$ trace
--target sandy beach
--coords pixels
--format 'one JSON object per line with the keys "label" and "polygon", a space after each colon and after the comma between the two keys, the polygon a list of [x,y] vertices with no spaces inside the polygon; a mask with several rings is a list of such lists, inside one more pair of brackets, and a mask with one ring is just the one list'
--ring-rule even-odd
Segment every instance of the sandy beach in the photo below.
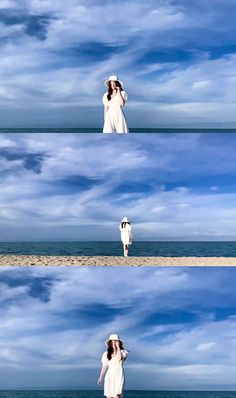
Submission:
{"label": "sandy beach", "polygon": [[0,255],[0,266],[74,266],[236,266],[236,257],[159,257],[129,257],[127,258],[115,256],[54,256],[32,255]]}

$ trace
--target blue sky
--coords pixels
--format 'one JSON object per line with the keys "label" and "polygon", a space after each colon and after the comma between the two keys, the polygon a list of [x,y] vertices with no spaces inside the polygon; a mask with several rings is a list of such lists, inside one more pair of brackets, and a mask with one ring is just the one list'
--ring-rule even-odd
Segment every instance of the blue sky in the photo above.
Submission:
{"label": "blue sky", "polygon": [[236,166],[235,162],[236,134],[146,134],[106,136],[95,134],[0,134],[0,241],[58,240],[119,240],[118,222],[125,216],[129,217],[133,225],[134,240],[171,240],[175,239],[206,240],[235,240],[236,192],[235,184]]}
{"label": "blue sky", "polygon": [[64,127],[102,127],[103,117],[101,98],[104,92],[103,82],[110,74],[117,74],[124,82],[129,98],[126,108],[128,123],[130,127],[186,126],[191,127],[235,127],[236,93],[235,71],[236,63],[236,49],[235,40],[236,30],[234,18],[236,5],[233,0],[212,0],[208,3],[204,0],[148,0],[144,2],[140,0],[115,1],[107,0],[71,0],[66,3],[59,0],[21,0],[1,0],[0,10],[1,42],[0,48],[1,66],[0,107],[1,127],[39,126]]}
{"label": "blue sky", "polygon": [[104,340],[112,333],[119,333],[129,351],[129,357],[126,363],[127,389],[188,389],[235,390],[235,357],[236,353],[235,330],[236,326],[235,287],[236,268],[225,267],[205,268],[166,267],[162,268],[135,268],[128,267],[88,268],[48,267],[44,268],[0,267],[1,305],[0,351],[1,363],[1,388],[84,388],[97,389],[96,383],[100,370],[101,355],[105,350]]}

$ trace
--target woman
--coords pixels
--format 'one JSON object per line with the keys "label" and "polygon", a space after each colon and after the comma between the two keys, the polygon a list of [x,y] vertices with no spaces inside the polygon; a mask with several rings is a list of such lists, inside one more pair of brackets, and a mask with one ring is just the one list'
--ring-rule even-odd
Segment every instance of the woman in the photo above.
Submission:
{"label": "woman", "polygon": [[119,80],[117,76],[113,75],[107,79],[104,83],[108,88],[108,92],[103,95],[104,113],[104,120],[103,133],[114,133],[112,132],[121,133],[129,133],[125,118],[122,108],[127,100],[127,93],[123,89],[123,83]]}
{"label": "woman", "polygon": [[131,225],[127,217],[124,217],[121,221],[119,227],[121,234],[121,240],[123,244],[124,254],[125,258],[126,257],[128,256],[129,246],[130,245],[132,244],[132,240]]}
{"label": "woman", "polygon": [[105,374],[104,385],[104,395],[108,398],[121,398],[124,388],[125,378],[123,366],[123,361],[127,358],[128,352],[124,349],[122,341],[117,334],[111,334],[109,338],[104,342],[107,346],[107,351],[103,353],[102,358],[102,367],[98,383],[100,385]]}

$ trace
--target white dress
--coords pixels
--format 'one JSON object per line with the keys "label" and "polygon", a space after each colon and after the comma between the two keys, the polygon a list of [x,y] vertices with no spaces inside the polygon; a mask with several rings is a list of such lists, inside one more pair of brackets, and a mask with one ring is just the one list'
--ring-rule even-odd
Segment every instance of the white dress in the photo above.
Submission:
{"label": "white dress", "polygon": [[[108,109],[105,114],[105,117],[103,129],[103,133],[114,133],[112,132],[121,133],[129,133],[128,129],[123,111],[122,110],[122,106],[120,105],[120,101],[119,94],[117,94],[108,101],[107,97],[107,93],[106,92],[103,96],[103,104],[108,107]],[[126,101],[128,97],[127,93],[125,91],[121,91],[121,94],[124,100]]]}
{"label": "white dress", "polygon": [[119,226],[120,231],[121,235],[121,240],[124,246],[125,245],[130,245],[132,244],[132,240],[131,225],[127,223],[126,223],[124,228],[121,227],[121,223]]}
{"label": "white dress", "polygon": [[116,355],[110,359],[112,360],[108,360],[107,355],[107,351],[103,353],[102,359],[102,363],[103,367],[104,365],[108,366],[108,369],[105,376],[104,383],[104,396],[109,397],[116,397],[116,395],[122,395],[124,389],[125,379],[124,371],[123,366],[123,361],[126,357],[127,357],[128,353],[126,350],[122,350],[121,353],[123,360],[118,360]]}

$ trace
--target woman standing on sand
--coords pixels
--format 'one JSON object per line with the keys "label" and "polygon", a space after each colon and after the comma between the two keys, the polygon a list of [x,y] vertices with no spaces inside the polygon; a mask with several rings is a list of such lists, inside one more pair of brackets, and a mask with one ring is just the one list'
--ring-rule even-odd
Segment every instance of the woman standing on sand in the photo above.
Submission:
{"label": "woman standing on sand", "polygon": [[121,398],[124,389],[125,377],[124,373],[123,364],[129,352],[125,350],[123,346],[123,342],[117,334],[111,334],[109,338],[104,342],[107,346],[107,351],[104,352],[102,356],[102,367],[98,383],[100,385],[105,374],[104,385],[104,395],[108,398]]}
{"label": "woman standing on sand", "polygon": [[119,80],[117,76],[113,75],[107,79],[104,83],[108,90],[103,96],[104,112],[104,120],[103,133],[129,133],[125,117],[122,108],[127,100],[128,95],[123,88],[123,83]]}
{"label": "woman standing on sand", "polygon": [[128,256],[129,246],[130,245],[132,244],[132,240],[131,225],[127,217],[124,217],[121,221],[119,227],[121,235],[121,240],[123,244],[124,254],[125,258],[126,257]]}

